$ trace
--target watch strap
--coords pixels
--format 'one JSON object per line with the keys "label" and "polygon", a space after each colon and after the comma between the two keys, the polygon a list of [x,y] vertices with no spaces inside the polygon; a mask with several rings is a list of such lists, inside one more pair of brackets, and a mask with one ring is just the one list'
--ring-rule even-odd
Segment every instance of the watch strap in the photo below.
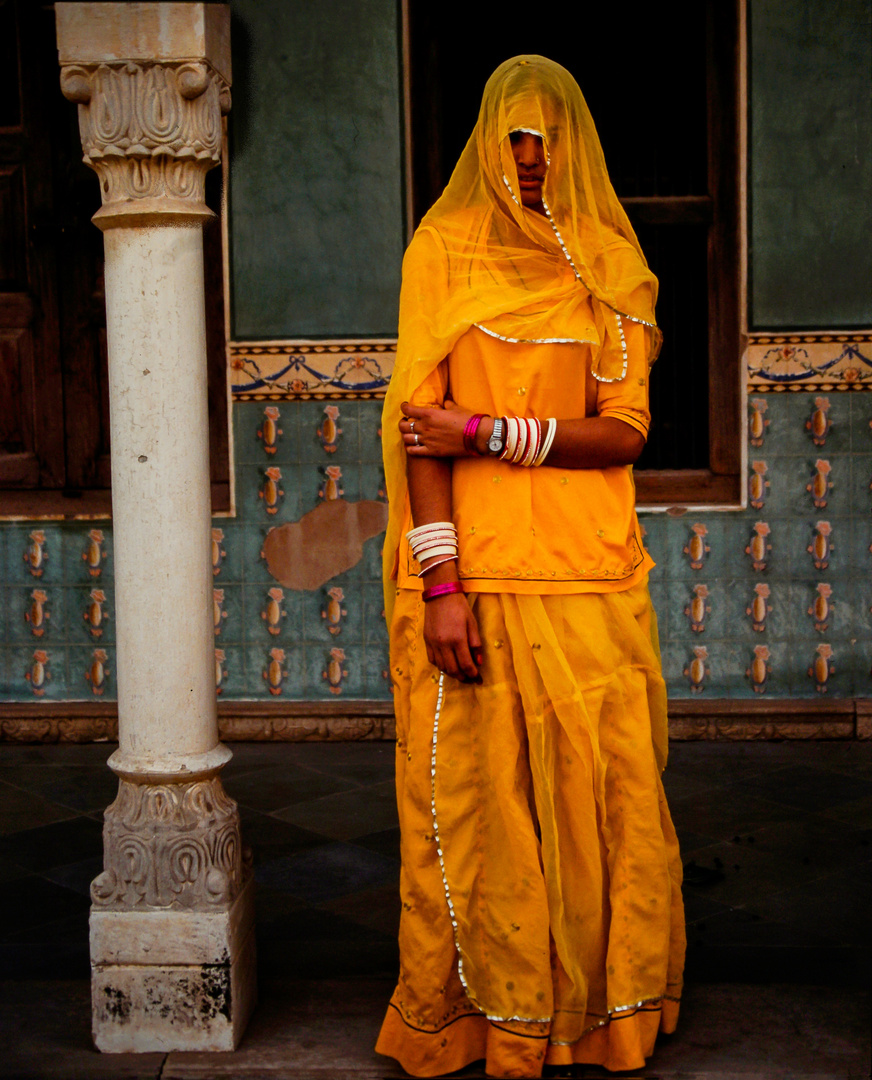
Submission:
{"label": "watch strap", "polygon": [[498,417],[494,419],[492,432],[488,440],[488,450],[491,455],[498,455],[502,453],[504,445],[504,422],[502,418]]}

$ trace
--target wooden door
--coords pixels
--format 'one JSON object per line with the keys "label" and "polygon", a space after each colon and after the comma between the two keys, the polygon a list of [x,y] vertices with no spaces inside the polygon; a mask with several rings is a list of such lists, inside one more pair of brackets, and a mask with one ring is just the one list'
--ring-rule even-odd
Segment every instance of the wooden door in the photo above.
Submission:
{"label": "wooden door", "polygon": [[[101,203],[96,175],[83,164],[76,107],[61,96],[53,6],[22,0],[0,0],[0,515],[96,514],[110,512],[109,417],[102,234],[90,221]],[[229,450],[221,234],[217,219],[205,231],[213,509],[229,508]],[[220,210],[220,170],[213,170],[207,188],[213,210]]]}

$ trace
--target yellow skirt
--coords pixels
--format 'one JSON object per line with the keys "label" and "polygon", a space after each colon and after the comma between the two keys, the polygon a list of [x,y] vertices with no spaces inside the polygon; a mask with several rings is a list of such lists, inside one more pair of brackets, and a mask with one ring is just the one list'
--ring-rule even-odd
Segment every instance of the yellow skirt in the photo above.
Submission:
{"label": "yellow skirt", "polygon": [[678,845],[660,782],[667,745],[666,697],[647,582],[620,593],[557,595],[480,594],[470,597],[484,644],[483,685],[465,685],[440,674],[426,661],[421,594],[400,591],[391,630],[391,657],[397,721],[397,782],[401,835],[400,975],[376,1047],[417,1077],[441,1075],[483,1058],[493,1076],[539,1077],[544,1064],[590,1063],[616,1070],[640,1068],[651,1053],[657,1033],[674,1031],[680,998],[685,942]]}

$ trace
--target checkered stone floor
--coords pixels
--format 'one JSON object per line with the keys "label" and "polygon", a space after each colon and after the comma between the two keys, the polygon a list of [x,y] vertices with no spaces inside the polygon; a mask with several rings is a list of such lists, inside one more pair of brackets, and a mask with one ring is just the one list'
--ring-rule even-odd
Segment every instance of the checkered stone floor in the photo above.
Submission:
{"label": "checkered stone floor", "polygon": [[[225,1077],[318,1080],[401,1076],[398,1066],[375,1056],[371,1049],[397,969],[399,838],[393,788],[394,744],[378,743],[238,744],[223,775],[227,791],[239,802],[244,838],[255,852],[261,1004],[236,1055],[99,1055],[89,1046],[88,885],[101,867],[101,812],[114,796],[116,782],[104,763],[113,747],[104,745],[0,746],[0,979],[0,1077],[149,1078]],[[872,743],[675,743],[665,781],[685,860],[689,949],[686,994],[679,1032],[659,1045],[643,1077],[724,1080],[857,1078],[870,1076],[869,1002],[872,857]],[[606,1076],[601,1070],[586,1069],[583,1076]],[[463,1077],[484,1075],[474,1066]]]}

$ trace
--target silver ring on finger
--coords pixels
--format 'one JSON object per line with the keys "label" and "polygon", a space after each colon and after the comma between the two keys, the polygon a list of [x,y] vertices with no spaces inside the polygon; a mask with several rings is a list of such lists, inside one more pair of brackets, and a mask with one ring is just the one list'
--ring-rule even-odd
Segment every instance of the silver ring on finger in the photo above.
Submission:
{"label": "silver ring on finger", "polygon": [[410,424],[410,428],[409,426],[410,433],[414,434],[415,421],[411,419]]}
{"label": "silver ring on finger", "polygon": [[415,433],[414,436],[414,445],[418,446],[420,443],[419,437],[417,433]]}

